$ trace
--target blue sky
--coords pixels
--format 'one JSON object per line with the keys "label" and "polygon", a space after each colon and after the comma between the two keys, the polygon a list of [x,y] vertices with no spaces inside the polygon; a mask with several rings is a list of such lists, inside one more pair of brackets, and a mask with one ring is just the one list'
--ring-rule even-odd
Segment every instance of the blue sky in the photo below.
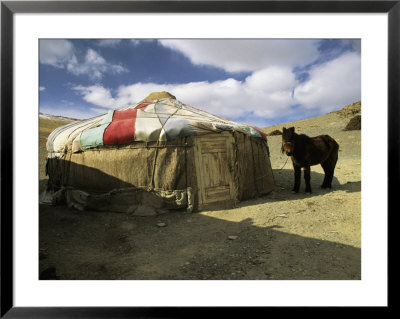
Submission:
{"label": "blue sky", "polygon": [[39,43],[39,76],[40,112],[82,119],[106,113],[109,109],[116,109],[138,102],[154,91],[168,91],[182,102],[226,118],[262,127],[316,116],[339,109],[361,99],[361,41],[356,39],[148,39],[144,40],[130,39],[73,39],[42,39]]}

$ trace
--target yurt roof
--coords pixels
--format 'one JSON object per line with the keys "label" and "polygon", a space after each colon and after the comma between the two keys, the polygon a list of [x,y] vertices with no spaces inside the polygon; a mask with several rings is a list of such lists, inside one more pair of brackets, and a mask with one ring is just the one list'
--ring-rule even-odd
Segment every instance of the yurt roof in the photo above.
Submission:
{"label": "yurt roof", "polygon": [[90,119],[76,121],[60,127],[53,131],[48,137],[47,148],[50,157],[57,157],[69,150],[76,152],[104,146],[122,145],[137,142],[167,141],[182,137],[229,131],[238,131],[259,138],[266,139],[265,133],[253,126],[232,121],[193,107],[178,101],[174,96],[167,92],[153,92],[139,103],[115,110],[111,110],[107,113]]}

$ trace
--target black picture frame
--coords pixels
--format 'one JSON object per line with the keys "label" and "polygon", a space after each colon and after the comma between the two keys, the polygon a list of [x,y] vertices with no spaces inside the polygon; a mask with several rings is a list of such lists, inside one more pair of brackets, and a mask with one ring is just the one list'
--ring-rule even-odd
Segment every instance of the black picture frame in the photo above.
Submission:
{"label": "black picture frame", "polygon": [[[240,309],[214,308],[202,308],[198,309],[173,307],[166,308],[94,307],[36,307],[32,308],[14,307],[13,299],[13,172],[15,168],[13,164],[13,19],[14,13],[118,13],[135,12],[184,13],[239,12],[254,13],[258,12],[285,13],[388,13],[388,158],[388,216],[390,225],[390,212],[396,209],[396,188],[399,178],[399,135],[400,127],[397,122],[399,120],[400,74],[400,1],[279,1],[274,1],[1,1],[1,282],[1,317],[10,318],[128,318],[136,317],[169,318],[209,315],[227,315],[231,310],[235,315],[246,314],[247,318],[255,312],[265,311],[265,308]],[[390,306],[390,297],[387,304]]]}

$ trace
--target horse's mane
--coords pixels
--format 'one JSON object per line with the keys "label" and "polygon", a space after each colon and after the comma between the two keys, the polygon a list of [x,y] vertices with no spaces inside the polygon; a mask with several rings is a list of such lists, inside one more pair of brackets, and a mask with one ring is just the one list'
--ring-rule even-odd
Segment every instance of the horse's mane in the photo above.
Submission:
{"label": "horse's mane", "polygon": [[297,140],[304,141],[304,142],[311,141],[311,137],[305,134],[298,134],[294,132],[294,135]]}

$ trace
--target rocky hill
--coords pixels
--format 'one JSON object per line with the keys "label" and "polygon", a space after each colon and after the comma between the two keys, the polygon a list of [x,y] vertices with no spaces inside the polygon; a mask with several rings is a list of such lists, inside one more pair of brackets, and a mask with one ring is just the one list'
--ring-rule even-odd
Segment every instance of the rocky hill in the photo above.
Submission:
{"label": "rocky hill", "polygon": [[340,110],[331,112],[323,115],[306,119],[290,122],[275,125],[263,128],[262,130],[269,136],[272,132],[275,136],[277,130],[282,131],[282,127],[289,127],[294,126],[297,132],[307,134],[311,136],[321,134],[321,131],[326,132],[322,134],[332,134],[344,129],[349,122],[354,116],[361,115],[361,101],[345,106]]}

